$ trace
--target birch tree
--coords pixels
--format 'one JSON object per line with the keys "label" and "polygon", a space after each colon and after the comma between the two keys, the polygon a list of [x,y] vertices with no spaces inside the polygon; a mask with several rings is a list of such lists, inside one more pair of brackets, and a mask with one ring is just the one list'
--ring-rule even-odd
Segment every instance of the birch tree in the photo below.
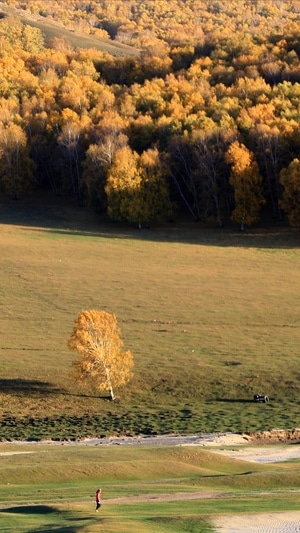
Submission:
{"label": "birch tree", "polygon": [[244,230],[244,225],[247,224],[249,225],[258,220],[260,210],[264,202],[262,191],[262,180],[257,163],[254,158],[253,153],[249,151],[245,145],[235,141],[230,146],[226,154],[226,160],[231,166],[230,182],[233,187],[234,191],[235,207],[231,215],[232,220],[239,223],[241,230]]}
{"label": "birch tree", "polygon": [[15,199],[19,198],[20,193],[30,189],[33,183],[34,179],[33,173],[34,169],[34,164],[29,155],[26,135],[19,125],[12,123],[5,125],[0,121],[0,185],[4,191]]}
{"label": "birch tree", "polygon": [[283,196],[281,201],[281,205],[286,213],[290,224],[293,227],[300,227],[300,160],[296,158],[286,167],[288,168],[283,168],[280,173],[280,182],[283,188]]}
{"label": "birch tree", "polygon": [[74,371],[72,374],[73,378],[79,383],[88,383],[94,388],[100,391],[109,391],[111,400],[115,400],[114,388],[125,384],[132,378],[133,358],[131,351],[122,352],[123,341],[120,336],[120,330],[117,324],[117,320],[115,315],[105,311],[91,310],[83,310],[75,321],[74,330],[68,342],[69,348],[77,352],[80,357],[73,362]]}

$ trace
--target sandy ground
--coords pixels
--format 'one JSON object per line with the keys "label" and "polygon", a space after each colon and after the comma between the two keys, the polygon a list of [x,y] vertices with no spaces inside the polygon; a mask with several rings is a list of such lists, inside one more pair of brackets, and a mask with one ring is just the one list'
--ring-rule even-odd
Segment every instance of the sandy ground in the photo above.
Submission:
{"label": "sandy ground", "polygon": [[[132,437],[128,436],[118,437],[89,438],[73,441],[69,440],[63,441],[44,440],[38,441],[18,441],[2,442],[6,445],[9,444],[22,447],[22,445],[51,445],[55,446],[59,445],[74,446],[155,446],[193,446],[226,447],[221,453],[228,447],[248,446],[249,451],[255,444],[259,444],[260,450],[265,449],[266,445],[287,446],[300,444],[300,430],[285,431],[277,430],[265,432],[261,434],[252,434],[252,435],[236,433],[203,433],[192,435],[173,434],[153,436],[136,436]],[[1,452],[1,442],[0,444],[0,454]]]}
{"label": "sandy ground", "polygon": [[[298,512],[289,512],[224,515],[213,519],[213,526],[217,528],[218,533],[300,533],[300,511]],[[239,446],[239,440],[233,435],[228,435],[223,437],[224,448],[220,450],[213,450],[214,453],[222,454],[240,460],[258,463],[267,463],[282,462],[294,459],[300,459],[300,444],[277,444],[258,446],[251,445],[246,447],[230,449],[228,446]]]}
{"label": "sandy ground", "polygon": [[260,463],[273,463],[282,462],[295,459],[300,459],[300,444],[272,444],[274,445],[252,446],[232,449],[224,448],[216,450],[212,449],[212,452],[228,456],[234,459],[251,462]]}
{"label": "sandy ground", "polygon": [[218,533],[300,533],[300,512],[291,512],[285,513],[279,512],[277,513],[266,513],[238,515],[228,515],[216,518],[213,522],[213,526],[217,528]]}

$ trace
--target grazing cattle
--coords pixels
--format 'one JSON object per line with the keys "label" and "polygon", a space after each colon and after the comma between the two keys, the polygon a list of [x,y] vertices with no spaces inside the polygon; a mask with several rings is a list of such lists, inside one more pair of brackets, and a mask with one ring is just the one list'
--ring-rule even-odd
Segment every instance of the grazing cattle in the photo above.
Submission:
{"label": "grazing cattle", "polygon": [[254,394],[254,401],[257,402],[263,402],[265,403],[269,401],[269,397],[265,395],[258,393],[260,394]]}

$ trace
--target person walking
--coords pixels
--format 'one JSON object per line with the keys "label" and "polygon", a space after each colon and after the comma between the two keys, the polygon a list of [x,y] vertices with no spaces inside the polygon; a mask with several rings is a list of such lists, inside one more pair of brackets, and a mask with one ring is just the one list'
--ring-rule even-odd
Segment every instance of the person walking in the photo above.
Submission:
{"label": "person walking", "polygon": [[96,494],[96,512],[98,512],[98,511],[101,506],[101,489],[97,489]]}

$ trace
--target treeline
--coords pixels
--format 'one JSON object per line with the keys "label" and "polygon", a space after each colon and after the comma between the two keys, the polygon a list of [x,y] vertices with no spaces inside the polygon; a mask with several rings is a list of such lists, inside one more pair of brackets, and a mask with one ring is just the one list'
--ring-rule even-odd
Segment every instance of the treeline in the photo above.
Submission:
{"label": "treeline", "polygon": [[113,219],[129,221],[141,225],[170,217],[178,210],[185,210],[193,219],[216,222],[221,226],[229,217],[243,227],[259,220],[264,209],[270,210],[277,221],[286,217],[292,226],[300,227],[300,140],[299,117],[300,87],[300,16],[296,2],[264,1],[227,1],[159,0],[143,2],[138,0],[92,1],[48,2],[17,2],[12,0],[6,4],[30,10],[44,18],[57,16],[64,10],[65,24],[75,23],[77,14],[87,32],[98,29],[141,50],[139,57],[116,57],[95,50],[73,49],[62,39],[45,40],[39,29],[21,23],[17,18],[4,17],[0,22],[0,185],[5,193],[17,198],[28,189],[50,187],[57,194],[74,195],[80,203],[107,214]]}

